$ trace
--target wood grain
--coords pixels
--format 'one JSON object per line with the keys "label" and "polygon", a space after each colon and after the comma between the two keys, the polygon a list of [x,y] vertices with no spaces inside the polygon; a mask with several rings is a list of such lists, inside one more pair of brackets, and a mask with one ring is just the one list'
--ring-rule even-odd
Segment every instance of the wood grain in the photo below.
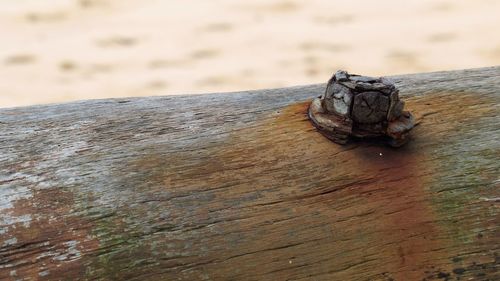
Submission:
{"label": "wood grain", "polygon": [[472,280],[499,280],[500,207],[500,66],[477,69],[408,75],[393,77],[409,110],[415,114],[420,124],[412,131],[413,138],[405,147],[394,149],[371,140],[355,141],[343,146],[332,143],[315,130],[305,115],[310,100],[323,92],[325,84],[225,94],[98,100],[0,110],[0,280]]}

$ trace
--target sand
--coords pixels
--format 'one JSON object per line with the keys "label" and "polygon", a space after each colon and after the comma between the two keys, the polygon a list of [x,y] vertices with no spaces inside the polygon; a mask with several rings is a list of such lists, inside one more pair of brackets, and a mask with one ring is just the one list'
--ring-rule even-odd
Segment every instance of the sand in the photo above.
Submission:
{"label": "sand", "polygon": [[13,1],[0,1],[0,32],[1,36],[0,61],[0,107],[8,107],[98,98],[201,93],[233,91],[325,82],[334,71],[340,68],[356,73],[379,76],[384,75],[488,66],[500,64],[500,1],[492,0],[417,0],[396,1],[268,0],[237,1],[225,0],[197,1],[191,0],[17,0]]}

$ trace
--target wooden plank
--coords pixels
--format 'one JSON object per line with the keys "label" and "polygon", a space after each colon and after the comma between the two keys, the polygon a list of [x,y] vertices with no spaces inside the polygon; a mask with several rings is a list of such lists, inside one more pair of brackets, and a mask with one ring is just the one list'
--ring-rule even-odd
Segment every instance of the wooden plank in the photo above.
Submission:
{"label": "wooden plank", "polygon": [[344,146],[330,142],[314,129],[306,116],[308,102],[323,91],[325,84],[227,94],[98,100],[0,110],[0,280],[402,280],[443,279],[456,280],[498,280],[500,236],[499,200],[500,196],[500,66],[458,71],[418,74],[394,77],[408,108],[419,120],[411,142],[398,150],[370,141],[352,142]]}

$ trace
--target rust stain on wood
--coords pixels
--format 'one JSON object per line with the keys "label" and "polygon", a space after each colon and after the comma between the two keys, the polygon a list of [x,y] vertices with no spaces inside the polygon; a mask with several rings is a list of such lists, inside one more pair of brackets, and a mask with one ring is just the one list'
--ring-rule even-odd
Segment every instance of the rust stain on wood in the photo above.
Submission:
{"label": "rust stain on wood", "polygon": [[[352,198],[357,198],[358,202],[352,200],[352,204],[362,210],[367,216],[372,217],[351,225],[350,228],[363,234],[352,242],[365,249],[370,249],[370,244],[378,246],[376,254],[377,260],[371,261],[389,277],[399,280],[416,280],[426,277],[425,271],[432,271],[432,261],[446,259],[448,254],[444,249],[448,248],[448,239],[434,239],[441,236],[439,226],[434,222],[438,220],[432,209],[426,188],[427,176],[432,167],[426,167],[427,152],[410,145],[404,148],[396,149],[386,147],[383,143],[375,144],[365,141],[352,144],[353,148],[341,153],[344,149],[337,145],[331,145],[329,141],[319,142],[309,134],[309,145],[307,139],[301,139],[302,148],[292,148],[299,151],[311,146],[319,146],[317,155],[313,157],[318,165],[331,166],[333,175],[351,175],[352,179],[359,179],[346,187],[330,195],[328,199],[331,209],[326,206],[320,209],[333,217],[356,217],[359,211],[354,208],[348,208],[344,211],[334,211],[336,205],[340,205]],[[294,116],[305,114],[304,108],[299,105],[286,109],[278,124],[283,125]],[[325,241],[322,247],[328,247],[333,252],[340,254],[350,250],[334,242]],[[331,177],[330,175],[324,175],[310,181],[317,181]],[[330,181],[319,189],[326,188],[330,185],[335,185],[336,181]],[[292,143],[280,145],[280,149],[293,147]],[[301,132],[307,131],[309,124],[297,130]],[[452,270],[449,264],[440,270]],[[329,155],[324,151],[334,151],[334,156]],[[340,267],[334,261],[332,261],[332,267]],[[387,241],[378,245],[374,241]],[[290,148],[285,154],[293,154]],[[335,221],[323,221],[334,225]]]}

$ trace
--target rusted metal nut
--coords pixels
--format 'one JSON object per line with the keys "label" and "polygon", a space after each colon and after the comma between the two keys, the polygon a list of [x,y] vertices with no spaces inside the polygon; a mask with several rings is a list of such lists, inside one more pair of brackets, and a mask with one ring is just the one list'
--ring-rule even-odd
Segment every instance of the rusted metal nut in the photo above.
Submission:
{"label": "rusted metal nut", "polygon": [[339,69],[328,82],[325,93],[321,96],[313,100],[309,108],[309,118],[322,134],[336,143],[346,144],[350,136],[362,138],[388,136],[388,145],[398,147],[407,142],[409,132],[415,125],[414,116],[409,112],[404,110],[404,101],[399,100],[399,92],[392,81],[386,78],[376,78],[351,74]]}

